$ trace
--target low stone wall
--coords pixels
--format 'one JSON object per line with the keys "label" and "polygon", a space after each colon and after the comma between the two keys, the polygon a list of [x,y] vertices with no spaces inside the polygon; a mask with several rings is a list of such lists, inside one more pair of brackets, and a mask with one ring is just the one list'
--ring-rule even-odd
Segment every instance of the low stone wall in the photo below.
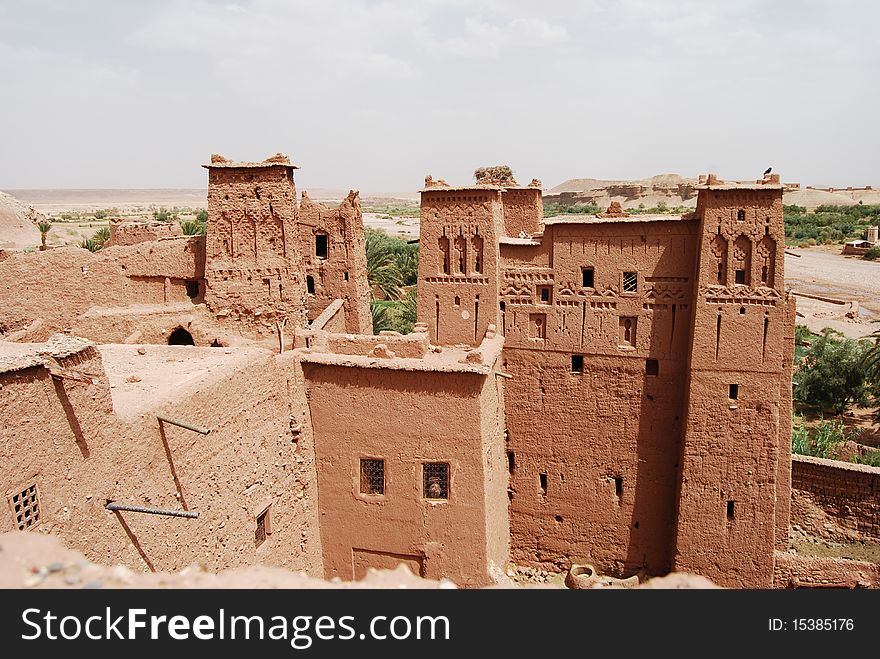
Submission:
{"label": "low stone wall", "polygon": [[779,552],[775,552],[773,587],[781,588],[880,588],[880,565],[866,562],[835,558],[803,556]]}
{"label": "low stone wall", "polygon": [[820,508],[840,526],[872,539],[880,539],[880,468],[863,465],[792,454],[792,481],[793,499],[791,524],[824,535],[825,529],[814,529],[815,519],[808,515],[807,503],[812,503]]}

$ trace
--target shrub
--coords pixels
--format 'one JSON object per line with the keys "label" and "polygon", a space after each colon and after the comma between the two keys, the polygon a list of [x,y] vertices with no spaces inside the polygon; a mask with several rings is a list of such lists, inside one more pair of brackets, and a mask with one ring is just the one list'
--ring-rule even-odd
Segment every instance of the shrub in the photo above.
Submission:
{"label": "shrub", "polygon": [[196,221],[199,222],[207,223],[208,219],[208,211],[204,209],[200,209],[195,216]]}
{"label": "shrub", "polygon": [[873,450],[867,451],[862,455],[856,454],[852,456],[850,461],[856,463],[876,467],[880,467],[880,450]]}
{"label": "shrub", "polygon": [[841,419],[822,420],[812,431],[806,428],[803,416],[795,416],[796,423],[793,427],[792,434],[792,453],[822,458],[834,458],[836,447],[852,438],[854,434],[847,431]]}
{"label": "shrub", "polygon": [[205,235],[207,230],[207,224],[198,220],[180,220],[179,224],[184,235]]}
{"label": "shrub", "polygon": [[875,260],[880,258],[880,245],[875,245],[868,250],[863,256],[864,259],[871,261]]}

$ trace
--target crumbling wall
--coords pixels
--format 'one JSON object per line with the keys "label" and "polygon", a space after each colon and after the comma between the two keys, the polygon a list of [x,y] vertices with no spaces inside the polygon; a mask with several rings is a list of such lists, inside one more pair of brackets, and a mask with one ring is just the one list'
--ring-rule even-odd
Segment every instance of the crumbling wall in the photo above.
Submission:
{"label": "crumbling wall", "polygon": [[307,281],[307,296],[308,318],[313,321],[335,298],[344,300],[345,325],[342,332],[372,334],[372,317],[370,311],[370,292],[368,283],[361,204],[358,192],[352,190],[338,208],[333,209],[313,201],[303,192],[299,212],[298,224],[299,246],[302,254]]}
{"label": "crumbling wall", "polygon": [[836,558],[803,556],[782,552],[775,552],[773,578],[773,588],[880,588],[880,564]]}
{"label": "crumbling wall", "polygon": [[111,220],[109,225],[110,237],[106,246],[132,245],[137,243],[153,241],[166,237],[174,237],[183,235],[180,225],[176,222],[135,222],[116,220]]}
{"label": "crumbling wall", "polygon": [[78,247],[65,247],[40,252],[16,254],[0,263],[0,308],[4,309],[1,331],[9,337],[21,341],[42,341],[53,333],[71,327],[75,319],[92,307],[118,307],[135,303],[160,305],[177,302],[199,301],[203,290],[203,237],[184,237],[111,248],[94,253]]}
{"label": "crumbling wall", "polygon": [[532,235],[540,232],[543,215],[543,206],[541,194],[540,181],[534,180],[532,186],[524,188],[506,188],[502,193],[502,198],[505,235],[515,237],[522,234]]}
{"label": "crumbling wall", "polygon": [[[177,400],[151,412],[123,418],[110,413],[107,383],[95,385],[63,380],[63,392],[45,371],[37,368],[3,375],[3,434],[0,483],[7,494],[34,483],[39,490],[43,520],[33,532],[61,535],[69,545],[97,562],[123,563],[136,570],[174,570],[196,562],[214,570],[261,563],[311,571],[319,567],[321,553],[315,504],[314,454],[301,380],[283,357],[257,350],[248,365],[209,384],[182,393]],[[107,500],[170,509],[199,511],[198,520],[123,512],[112,513],[103,508]],[[210,428],[208,436],[155,420],[155,412]],[[257,517],[269,507],[270,533],[261,543],[256,537]],[[150,346],[148,351],[165,351],[172,360],[175,351],[200,349]],[[0,516],[0,530],[11,530],[13,518],[10,513]],[[97,362],[77,365],[78,370],[96,371]],[[138,347],[103,349],[130,350],[136,360]]]}
{"label": "crumbling wall", "polygon": [[811,514],[811,506],[817,506],[834,519],[839,526],[853,531],[865,538],[880,539],[880,468],[798,455],[793,455],[791,465],[791,486],[793,490],[791,524],[821,536],[827,536],[825,528],[815,528],[817,521]]}

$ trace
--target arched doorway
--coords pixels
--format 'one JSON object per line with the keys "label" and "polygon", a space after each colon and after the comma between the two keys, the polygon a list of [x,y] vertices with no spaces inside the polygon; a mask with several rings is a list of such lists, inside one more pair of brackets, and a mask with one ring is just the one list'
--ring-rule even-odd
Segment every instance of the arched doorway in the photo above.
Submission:
{"label": "arched doorway", "polygon": [[178,327],[172,331],[168,339],[168,345],[195,345],[191,333],[182,327]]}

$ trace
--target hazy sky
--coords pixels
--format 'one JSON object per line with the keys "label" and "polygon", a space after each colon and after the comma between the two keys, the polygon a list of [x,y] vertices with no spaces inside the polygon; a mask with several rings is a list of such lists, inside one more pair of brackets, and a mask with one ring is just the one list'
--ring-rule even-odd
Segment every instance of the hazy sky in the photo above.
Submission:
{"label": "hazy sky", "polygon": [[301,166],[299,187],[350,187],[373,192],[418,189],[426,174],[464,184],[478,165],[509,163],[522,183],[538,176],[547,188],[571,177],[639,178],[670,171],[691,176],[711,170],[726,178],[755,178],[771,165],[788,181],[832,185],[880,184],[880,45],[880,3],[872,1],[684,0],[253,0],[214,2],[193,0],[0,0],[0,189],[38,187],[203,187],[207,173],[199,167],[214,151],[240,160],[259,160],[282,150]]}

